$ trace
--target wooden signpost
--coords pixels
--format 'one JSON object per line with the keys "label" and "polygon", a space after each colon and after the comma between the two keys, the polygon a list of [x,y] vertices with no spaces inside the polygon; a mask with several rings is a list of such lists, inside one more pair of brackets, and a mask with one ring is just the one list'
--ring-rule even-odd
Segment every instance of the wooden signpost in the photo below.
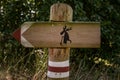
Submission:
{"label": "wooden signpost", "polygon": [[51,22],[26,22],[21,25],[21,27],[16,30],[13,34],[13,35],[23,46],[28,47],[48,47],[49,49],[49,55],[48,66],[48,70],[47,77],[48,75],[48,80],[69,80],[69,58],[70,48],[99,48],[100,46],[100,23],[98,22],[72,22],[72,15],[73,11],[71,7],[69,5],[61,3],[58,3],[51,6],[50,17],[50,21],[53,21]]}
{"label": "wooden signpost", "polygon": [[84,48],[88,47],[86,48],[97,47],[95,48],[99,47],[100,43],[100,24],[96,22],[97,23],[89,22],[26,22],[21,26],[22,27],[18,29],[13,33],[15,34],[13,34],[16,39],[21,42],[22,45],[26,47],[63,47],[61,48],[65,47],[80,48]]}

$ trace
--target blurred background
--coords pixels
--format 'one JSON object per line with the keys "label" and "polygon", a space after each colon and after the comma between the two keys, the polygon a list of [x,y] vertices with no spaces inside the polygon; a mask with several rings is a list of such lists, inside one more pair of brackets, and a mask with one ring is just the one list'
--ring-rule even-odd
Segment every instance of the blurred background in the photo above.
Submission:
{"label": "blurred background", "polygon": [[[73,21],[87,21],[87,22],[91,21],[100,22],[101,24],[101,47],[97,49],[91,48],[75,48],[77,49],[71,48],[70,53],[70,80],[120,80],[120,0],[59,0],[62,3],[66,3],[72,7],[74,12],[73,13]],[[46,48],[26,48],[24,47],[12,37],[12,33],[18,28],[20,27],[20,25],[27,21],[49,21],[50,11],[50,6],[57,2],[59,1],[58,0],[0,0],[0,80],[46,80],[47,65],[48,55],[48,49]]]}

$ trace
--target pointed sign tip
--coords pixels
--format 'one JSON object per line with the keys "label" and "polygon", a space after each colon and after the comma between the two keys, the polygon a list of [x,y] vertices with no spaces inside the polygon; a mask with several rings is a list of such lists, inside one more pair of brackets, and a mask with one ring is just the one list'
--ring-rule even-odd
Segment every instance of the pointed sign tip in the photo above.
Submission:
{"label": "pointed sign tip", "polygon": [[19,27],[18,29],[14,31],[12,35],[17,41],[21,42],[21,29]]}

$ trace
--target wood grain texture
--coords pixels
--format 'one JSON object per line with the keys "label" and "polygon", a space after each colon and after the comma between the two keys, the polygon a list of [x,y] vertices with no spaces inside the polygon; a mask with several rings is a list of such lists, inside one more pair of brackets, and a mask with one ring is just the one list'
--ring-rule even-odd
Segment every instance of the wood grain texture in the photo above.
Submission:
{"label": "wood grain texture", "polygon": [[69,54],[70,48],[49,48],[49,57],[50,61],[60,62],[63,61],[69,60]]}
{"label": "wood grain texture", "polygon": [[55,3],[57,4],[53,4],[51,7],[50,12],[50,21],[72,21],[73,13],[73,12],[72,8],[68,5],[64,3]]}
{"label": "wood grain texture", "polygon": [[[92,47],[96,48],[100,47],[100,23],[86,22],[44,22],[46,23],[42,22],[35,22],[37,23],[33,23],[30,27],[30,28],[25,31],[22,35],[25,39],[31,43],[34,47],[63,47],[80,48],[94,48]],[[62,45],[60,44],[61,40],[62,39],[64,35],[60,35],[60,32],[64,30],[63,29],[66,25],[68,29],[69,28],[73,28],[69,31],[66,32],[69,34],[69,37],[72,42],[71,44],[68,40],[67,43],[68,44],[64,44],[64,42]],[[23,23],[25,24],[29,24],[29,22],[25,22],[27,23]],[[25,27],[27,26],[23,26],[21,27]],[[26,47],[30,47],[28,46],[30,45],[26,46]],[[24,41],[23,43],[25,43]]]}
{"label": "wood grain texture", "polygon": [[[50,13],[50,20],[53,21],[72,21],[73,10],[72,9],[69,5],[61,3],[56,3],[58,4],[54,4],[51,6]],[[49,61],[59,62],[68,60],[69,61],[69,58],[70,48],[49,48]],[[69,75],[68,77],[60,78],[60,77],[56,79],[57,78],[52,78],[48,76],[48,80],[69,80]],[[56,29],[52,30],[55,31],[56,31]],[[56,28],[59,26],[55,26]],[[58,31],[57,33],[59,33]],[[69,62],[67,63],[69,64]]]}

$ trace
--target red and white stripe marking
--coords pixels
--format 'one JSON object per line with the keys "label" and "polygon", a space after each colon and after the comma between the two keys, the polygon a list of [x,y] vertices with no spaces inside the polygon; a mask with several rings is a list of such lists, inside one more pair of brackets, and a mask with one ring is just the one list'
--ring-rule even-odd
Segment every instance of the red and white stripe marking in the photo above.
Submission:
{"label": "red and white stripe marking", "polygon": [[48,71],[47,76],[50,78],[62,78],[69,77],[69,60],[66,61],[58,62],[49,61],[48,64]]}
{"label": "red and white stripe marking", "polygon": [[26,23],[22,24],[21,29],[21,44],[25,46],[34,47],[28,40],[27,42],[27,38],[26,40],[22,35],[25,31],[29,29],[34,22],[28,22],[30,23]]}

